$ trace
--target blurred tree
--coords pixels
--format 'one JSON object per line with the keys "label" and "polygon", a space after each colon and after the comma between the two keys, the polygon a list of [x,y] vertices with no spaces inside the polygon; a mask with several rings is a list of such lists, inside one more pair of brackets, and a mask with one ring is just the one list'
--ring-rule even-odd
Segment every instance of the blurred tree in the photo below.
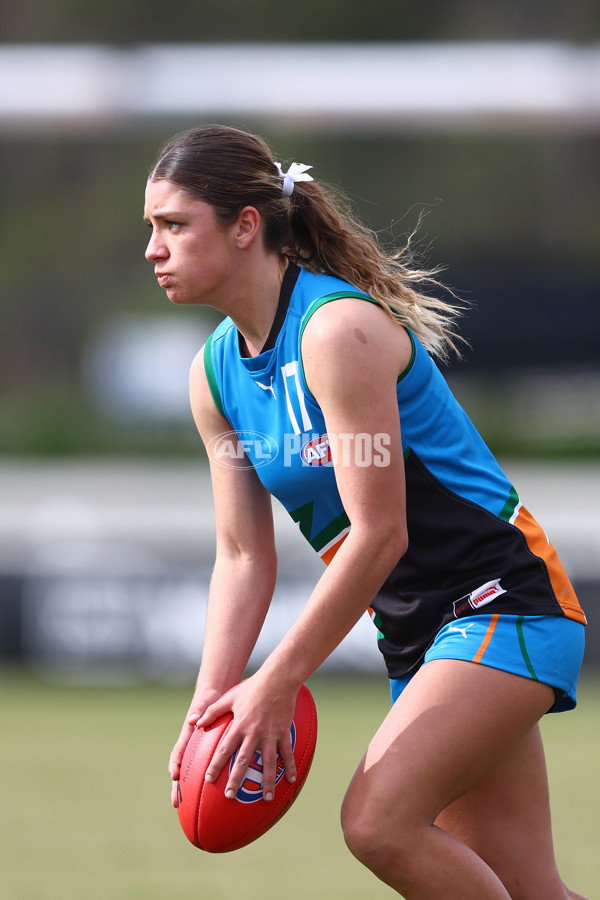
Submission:
{"label": "blurred tree", "polygon": [[301,6],[284,6],[276,0],[222,0],[218,3],[191,3],[187,0],[173,0],[167,5],[160,0],[54,0],[20,0],[19,4],[4,4],[0,10],[0,34],[4,41],[104,42],[122,44],[150,41],[298,41],[516,39],[538,38],[587,41],[600,34],[600,10],[595,0],[505,0],[501,3],[472,0],[427,0],[421,3],[401,3],[396,0],[379,0],[377,4],[351,3],[346,0],[305,0]]}

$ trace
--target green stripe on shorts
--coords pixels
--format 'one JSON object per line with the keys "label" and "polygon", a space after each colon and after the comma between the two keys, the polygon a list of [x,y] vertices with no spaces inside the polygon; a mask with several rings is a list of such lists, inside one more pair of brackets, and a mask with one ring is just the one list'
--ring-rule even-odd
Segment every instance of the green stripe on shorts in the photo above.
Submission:
{"label": "green stripe on shorts", "polygon": [[516,626],[519,644],[523,659],[531,677],[537,681],[539,680],[530,659],[526,646],[523,631],[523,624],[524,616],[518,616],[516,623]]}

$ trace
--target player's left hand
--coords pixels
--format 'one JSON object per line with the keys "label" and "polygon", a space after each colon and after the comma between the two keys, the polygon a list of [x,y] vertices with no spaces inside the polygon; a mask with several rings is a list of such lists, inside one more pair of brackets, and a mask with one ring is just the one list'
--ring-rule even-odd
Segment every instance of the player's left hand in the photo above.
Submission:
{"label": "player's left hand", "polygon": [[263,776],[263,796],[266,801],[272,800],[275,793],[277,762],[280,755],[288,782],[295,782],[297,774],[291,739],[291,725],[294,713],[297,691],[284,693],[279,685],[274,685],[272,676],[266,677],[259,671],[252,676],[235,686],[208,707],[197,723],[198,727],[206,726],[227,712],[233,713],[233,723],[221,742],[206,773],[206,781],[214,782],[233,754],[238,751],[226,785],[225,793],[228,798],[234,798],[257,751],[261,753]]}

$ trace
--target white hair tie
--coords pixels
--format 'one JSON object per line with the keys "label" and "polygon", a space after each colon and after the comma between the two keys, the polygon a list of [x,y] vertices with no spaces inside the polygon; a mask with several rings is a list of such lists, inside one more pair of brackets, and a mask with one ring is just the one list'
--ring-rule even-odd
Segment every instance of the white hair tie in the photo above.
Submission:
{"label": "white hair tie", "polygon": [[286,197],[292,195],[294,188],[296,182],[310,181],[314,180],[311,175],[307,174],[307,170],[312,168],[312,165],[299,164],[293,161],[286,174],[282,170],[282,165],[276,161],[275,165],[283,182],[282,194]]}

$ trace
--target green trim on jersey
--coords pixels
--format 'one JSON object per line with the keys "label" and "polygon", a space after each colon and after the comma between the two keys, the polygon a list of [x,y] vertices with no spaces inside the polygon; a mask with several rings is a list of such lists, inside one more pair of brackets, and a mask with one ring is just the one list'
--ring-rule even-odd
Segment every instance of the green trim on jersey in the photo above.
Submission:
{"label": "green trim on jersey", "polygon": [[347,291],[337,292],[323,296],[316,301],[309,310],[302,324],[299,335],[299,341],[301,342],[305,328],[313,314],[322,306],[331,301],[339,299],[351,298],[365,300],[378,305],[380,304],[366,293]]}
{"label": "green trim on jersey", "polygon": [[314,508],[314,502],[312,500],[289,513],[293,521],[298,524],[301,534],[306,538],[317,553],[327,546],[333,539],[339,535],[341,531],[350,526],[350,520],[345,512],[335,518],[313,538],[311,539]]}
{"label": "green trim on jersey", "polygon": [[[331,301],[348,298],[366,300],[373,303],[378,303],[374,299],[363,293],[348,291],[343,291],[326,295],[318,299],[308,311],[306,316],[301,326],[298,339],[299,347],[301,347],[302,338],[305,328],[315,312],[322,306]],[[300,363],[302,378],[307,388],[308,386],[301,351],[300,353]]]}
{"label": "green trim on jersey", "polygon": [[204,350],[204,359],[205,371],[210,391],[216,406],[221,415],[226,418],[222,403],[217,380],[214,370],[212,359],[211,349],[213,334],[211,334],[206,342]]}
{"label": "green trim on jersey", "polygon": [[410,329],[406,325],[405,327],[411,342],[411,356],[407,365],[404,371],[400,373],[397,379],[397,384],[401,382],[409,373],[414,363],[416,355],[416,346],[414,337]]}
{"label": "green trim on jersey", "polygon": [[508,498],[499,514],[499,518],[502,520],[509,523],[519,502],[519,497],[513,485],[511,486]]}
{"label": "green trim on jersey", "polygon": [[[360,299],[365,300],[383,308],[379,302],[367,294],[363,293],[348,291],[338,292],[327,295],[317,300],[307,314],[304,320],[299,333],[299,345],[301,345],[303,334],[306,327],[315,312],[322,306],[331,301],[348,298]],[[397,384],[409,373],[414,363],[416,352],[416,347],[413,335],[409,328],[405,326],[411,342],[411,357],[404,371],[400,373],[397,380]],[[302,357],[300,353],[300,364],[304,383],[308,388]]]}
{"label": "green trim on jersey", "polygon": [[381,617],[377,611],[373,610],[372,620],[377,630],[377,640],[381,640],[385,638],[385,636],[381,630],[382,624]]}

